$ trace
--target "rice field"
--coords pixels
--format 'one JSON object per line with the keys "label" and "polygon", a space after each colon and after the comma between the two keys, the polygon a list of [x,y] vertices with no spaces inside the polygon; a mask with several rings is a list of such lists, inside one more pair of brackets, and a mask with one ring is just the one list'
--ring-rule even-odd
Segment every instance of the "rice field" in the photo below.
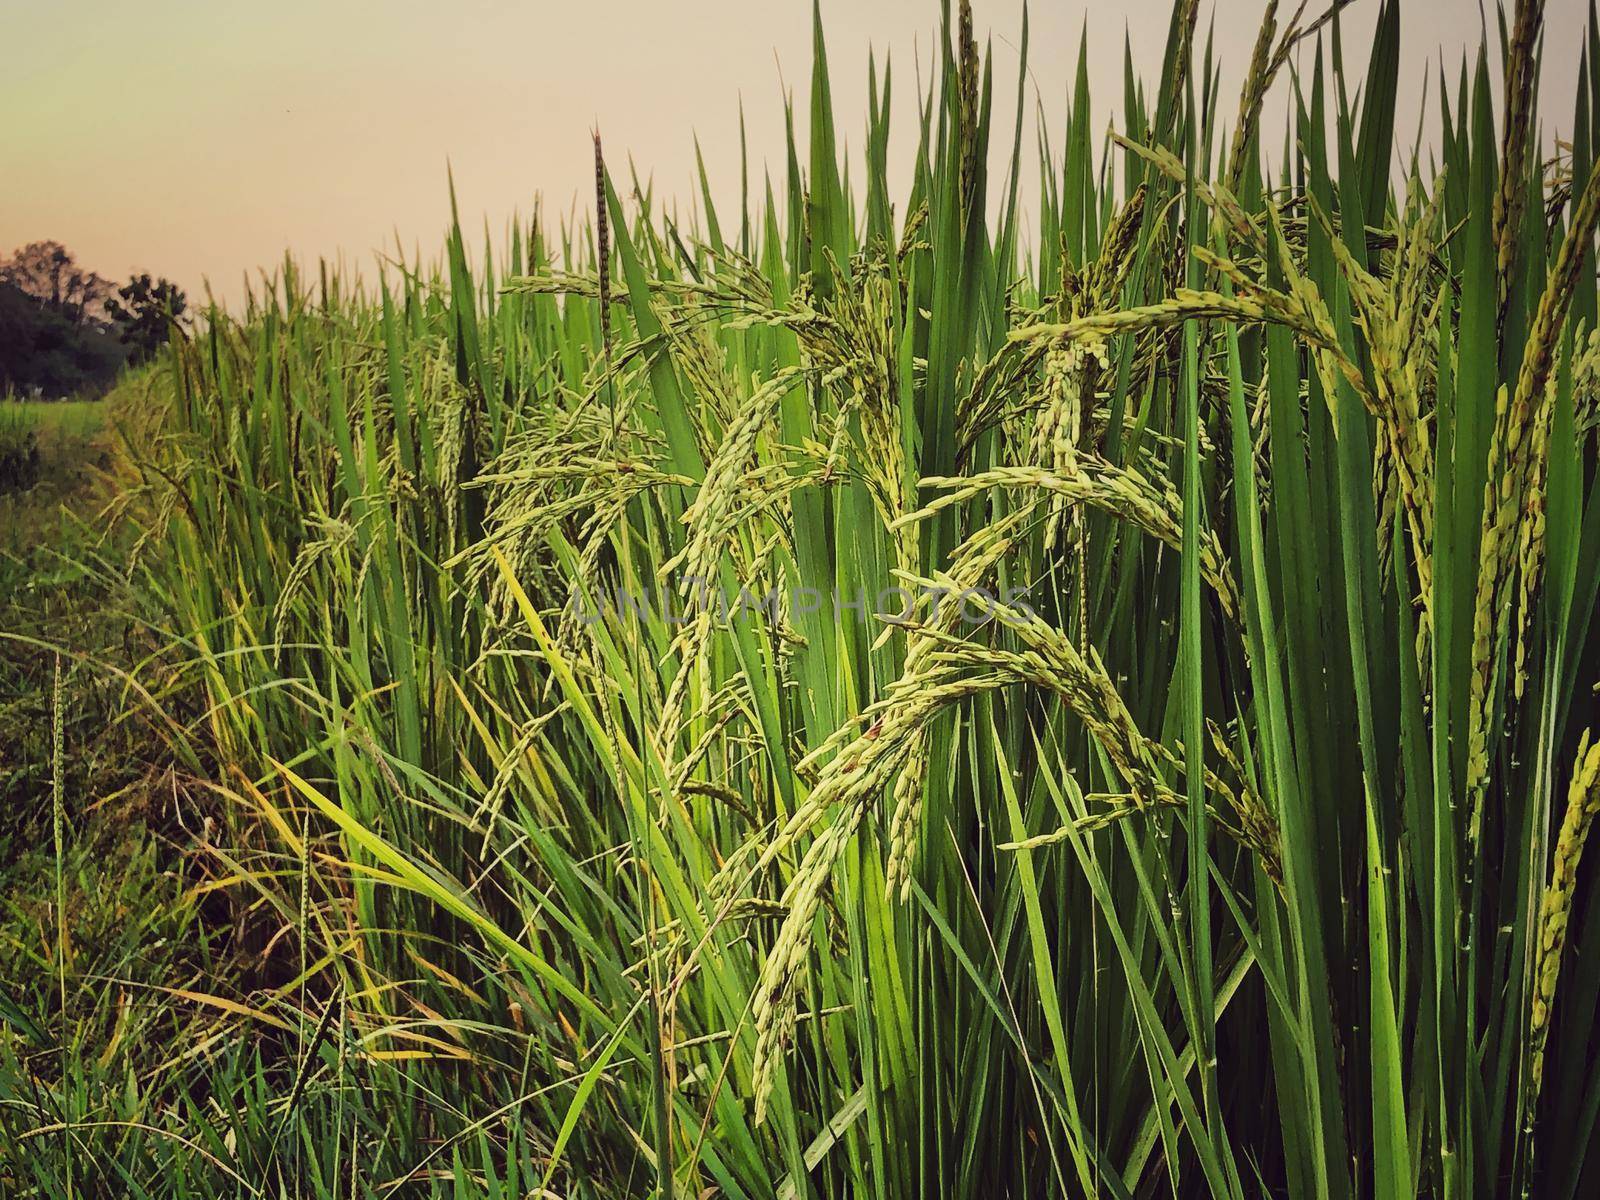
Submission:
{"label": "rice field", "polygon": [[74,399],[75,400],[41,401],[11,400],[7,402],[18,421],[28,423],[48,433],[58,433],[72,437],[90,436],[101,428],[105,415],[105,404],[102,400]]}
{"label": "rice field", "polygon": [[[1600,330],[1594,255],[1600,191],[1600,29],[1579,46],[1542,44],[1542,3],[1515,0],[1486,45],[1435,88],[1438,135],[1415,149],[1396,140],[1399,4],[1381,4],[1370,44],[1342,37],[1338,13],[1268,2],[1241,96],[1223,95],[1195,0],[1177,0],[1162,63],[1131,63],[1115,104],[1080,85],[1033,150],[1019,136],[1033,98],[994,94],[966,3],[946,7],[935,72],[919,100],[910,186],[890,186],[890,72],[873,73],[869,114],[835,114],[818,23],[803,136],[753,154],[743,203],[682,222],[595,139],[597,197],[576,225],[533,213],[480,256],[454,220],[439,258],[395,262],[371,283],[286,262],[233,313],[216,312],[154,369],[128,436],[137,477],[113,507],[134,533],[113,565],[152,647],[118,670],[122,702],[158,729],[166,758],[148,781],[176,846],[147,877],[77,854],[56,738],[52,898],[7,918],[0,1034],[0,1192],[21,1197],[1579,1197],[1600,1188],[1594,1022],[1600,1005],[1600,891],[1586,843],[1599,804]],[[1571,111],[1535,111],[1542,54],[1582,58]],[[1040,192],[1019,196],[1024,156],[1037,154]]]}

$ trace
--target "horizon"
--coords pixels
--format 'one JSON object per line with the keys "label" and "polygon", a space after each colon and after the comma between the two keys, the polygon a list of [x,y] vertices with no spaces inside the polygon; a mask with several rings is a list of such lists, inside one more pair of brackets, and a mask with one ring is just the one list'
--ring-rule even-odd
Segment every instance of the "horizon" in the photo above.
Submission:
{"label": "horizon", "polygon": [[[613,172],[625,180],[630,161],[664,204],[699,214],[696,137],[719,210],[739,202],[741,110],[747,124],[752,191],[759,200],[762,167],[784,168],[759,151],[783,145],[783,94],[795,96],[797,136],[805,137],[812,12],[810,0],[776,5],[757,22],[730,0],[704,0],[698,21],[634,0],[600,29],[599,8],[507,11],[481,0],[445,16],[418,2],[388,7],[361,1],[325,11],[309,0],[290,0],[271,15],[161,0],[134,13],[97,0],[81,6],[39,6],[11,15],[12,44],[39,48],[0,82],[0,105],[23,116],[0,130],[0,172],[21,183],[0,195],[0,255],[37,240],[62,241],[83,266],[118,282],[144,270],[174,280],[199,304],[208,285],[225,306],[242,300],[244,286],[292,255],[300,264],[341,263],[369,280],[397,244],[429,261],[448,221],[452,174],[468,239],[499,238],[513,214],[527,218],[538,199],[551,218],[592,209],[592,128],[599,127]],[[1034,114],[1041,105],[1055,147],[1085,36],[1094,131],[1120,122],[1125,37],[1141,80],[1158,73],[1170,14],[1160,4],[1113,15],[1075,4],[1030,8],[1029,87],[1022,136],[1020,208],[1031,218],[1038,177]],[[821,9],[842,150],[858,163],[869,55],[894,71],[891,177],[909,175],[914,98],[939,36],[937,0],[893,0],[866,11],[824,0]],[[1476,0],[1416,0],[1403,6],[1397,146],[1415,141],[1426,82],[1453,72],[1482,29]],[[980,40],[994,53],[995,169],[1007,167],[1022,16],[1021,0],[975,4]],[[1198,41],[1213,36],[1225,121],[1259,26],[1265,0],[1220,0],[1201,11]],[[1572,96],[1588,5],[1570,3],[1548,11],[1540,99]],[[1358,0],[1342,15],[1346,58],[1361,78],[1377,4]],[[1545,142],[1570,130],[1571,115],[1541,104]],[[605,86],[595,88],[594,56],[563,51],[605,43]],[[1286,110],[1287,85],[1279,81],[1267,102],[1273,125]],[[1425,123],[1438,122],[1437,91],[1429,90]],[[1311,63],[1310,42],[1295,55],[1300,68]]]}

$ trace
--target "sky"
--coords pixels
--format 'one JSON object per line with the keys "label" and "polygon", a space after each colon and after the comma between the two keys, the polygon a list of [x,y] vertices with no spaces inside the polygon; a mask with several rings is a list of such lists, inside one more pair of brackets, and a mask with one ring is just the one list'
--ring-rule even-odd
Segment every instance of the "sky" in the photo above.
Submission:
{"label": "sky", "polygon": [[[794,93],[803,118],[811,65],[811,0],[274,0],[0,0],[0,44],[8,48],[0,92],[0,255],[37,238],[63,241],[85,266],[117,279],[143,269],[173,278],[197,296],[205,280],[225,303],[242,296],[243,280],[291,252],[307,266],[324,257],[372,272],[376,252],[400,243],[432,257],[448,217],[447,167],[453,171],[464,222],[496,232],[540,195],[550,217],[593,203],[592,127],[599,124],[613,171],[629,156],[662,196],[694,204],[696,134],[719,206],[738,203],[740,104],[753,158],[783,169],[783,89]],[[1124,37],[1147,80],[1158,76],[1170,10],[1169,0],[1033,0],[1028,87],[1058,131],[1085,31],[1095,128],[1120,121]],[[893,63],[897,100],[890,169],[908,171],[917,63],[925,74],[938,36],[939,0],[822,0],[838,128],[854,150],[865,131],[868,51]],[[1403,0],[1401,127],[1415,131],[1430,68],[1443,61],[1453,82],[1465,47],[1480,42],[1478,0]],[[1586,2],[1549,0],[1545,44],[1545,134],[1568,131]],[[1266,0],[1202,0],[1200,40],[1210,31],[1223,66],[1223,96],[1236,95]],[[974,0],[975,26],[993,49],[997,112],[1009,113],[1016,92],[1022,0]],[[1345,19],[1346,58],[1365,63],[1377,0],[1358,0]],[[1269,111],[1288,97],[1281,83],[1267,102]]]}

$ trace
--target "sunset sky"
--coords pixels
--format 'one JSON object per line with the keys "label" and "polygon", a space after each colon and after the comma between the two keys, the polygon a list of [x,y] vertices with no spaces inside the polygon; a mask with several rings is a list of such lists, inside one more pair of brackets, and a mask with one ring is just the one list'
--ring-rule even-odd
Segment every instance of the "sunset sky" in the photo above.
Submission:
{"label": "sunset sky", "polygon": [[[593,175],[588,129],[598,121],[615,169],[629,154],[662,194],[693,204],[693,135],[698,132],[718,199],[737,203],[739,103],[743,100],[753,156],[782,167],[782,85],[795,91],[802,114],[810,71],[810,0],[609,0],[503,3],[480,0],[282,0],[270,5],[223,0],[0,2],[0,43],[8,48],[0,79],[0,254],[35,238],[60,239],[89,267],[119,278],[138,268],[171,276],[195,293],[207,277],[225,300],[238,296],[243,275],[291,250],[304,261],[339,256],[370,271],[374,252],[399,238],[431,254],[447,216],[446,163],[452,164],[464,217],[498,230],[539,192],[552,214],[588,204]],[[919,56],[925,73],[938,28],[938,0],[823,1],[838,123],[855,148],[865,124],[867,50],[892,58],[900,104],[896,111],[900,171],[911,153],[911,105]],[[1087,12],[1092,94],[1121,99],[1124,32],[1147,78],[1157,75],[1170,10],[1166,0],[1121,5],[1066,0],[1032,5],[1031,84],[1058,127]],[[1427,67],[1442,56],[1453,82],[1464,45],[1480,40],[1476,0],[1407,0],[1403,9],[1402,128],[1414,129]],[[1202,8],[1201,44],[1211,17],[1230,107],[1264,7],[1264,0],[1218,0]],[[1570,107],[1586,4],[1552,0],[1547,19],[1544,91]],[[997,111],[1007,114],[1015,96],[1021,0],[977,0],[975,15],[995,54]],[[1346,17],[1347,57],[1364,65],[1376,0],[1359,0]],[[1571,129],[1566,108],[1544,113],[1546,133]],[[1093,116],[1099,129],[1121,115],[1107,104]]]}

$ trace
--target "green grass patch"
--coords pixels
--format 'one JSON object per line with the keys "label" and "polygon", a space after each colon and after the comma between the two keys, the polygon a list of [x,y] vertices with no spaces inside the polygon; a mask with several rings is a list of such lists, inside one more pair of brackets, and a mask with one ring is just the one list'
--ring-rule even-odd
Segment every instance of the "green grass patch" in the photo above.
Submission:
{"label": "green grass patch", "polygon": [[90,400],[36,401],[12,401],[20,410],[20,420],[32,422],[35,428],[46,434],[54,434],[64,437],[87,438],[100,431],[105,423],[109,400],[105,398]]}

